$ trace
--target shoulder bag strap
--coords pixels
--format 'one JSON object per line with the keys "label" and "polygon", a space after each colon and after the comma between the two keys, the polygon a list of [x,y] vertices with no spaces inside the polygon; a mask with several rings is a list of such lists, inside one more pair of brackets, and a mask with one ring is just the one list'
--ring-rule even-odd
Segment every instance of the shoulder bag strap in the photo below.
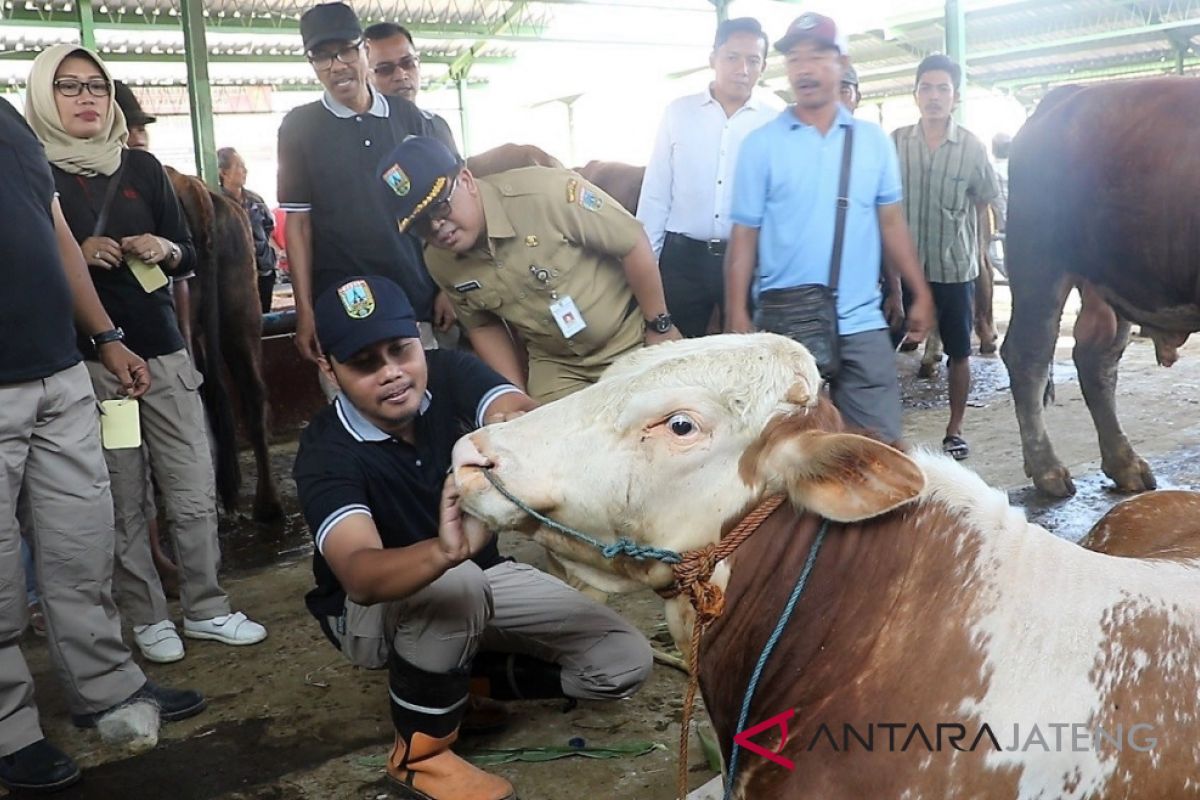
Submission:
{"label": "shoulder bag strap", "polygon": [[830,289],[836,293],[839,279],[842,259],[846,218],[849,205],[849,185],[854,126],[853,122],[844,129],[844,141],[839,182],[835,228],[835,233],[830,270]]}
{"label": "shoulder bag strap", "polygon": [[120,183],[126,161],[127,152],[122,149],[120,162],[118,168],[110,178],[101,207],[97,214],[92,236],[102,236],[106,226],[110,208]]}

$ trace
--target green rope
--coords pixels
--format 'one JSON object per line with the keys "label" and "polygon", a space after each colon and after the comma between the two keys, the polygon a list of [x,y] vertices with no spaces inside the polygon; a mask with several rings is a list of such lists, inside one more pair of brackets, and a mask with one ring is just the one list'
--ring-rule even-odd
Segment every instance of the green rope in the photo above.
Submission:
{"label": "green rope", "polygon": [[672,550],[641,545],[626,537],[619,537],[614,543],[605,543],[583,532],[560,523],[534,510],[509,491],[490,469],[482,469],[483,474],[498,492],[521,510],[545,526],[592,547],[600,552],[605,559],[612,559],[619,555],[624,555],[639,561],[651,559],[667,564],[678,564],[683,560],[680,554]]}

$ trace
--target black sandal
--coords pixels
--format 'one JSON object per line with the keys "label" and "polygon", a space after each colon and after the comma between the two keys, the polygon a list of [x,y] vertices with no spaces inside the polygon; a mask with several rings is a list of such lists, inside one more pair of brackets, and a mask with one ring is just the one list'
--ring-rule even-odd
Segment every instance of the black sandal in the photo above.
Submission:
{"label": "black sandal", "polygon": [[942,441],[943,452],[958,461],[966,459],[970,454],[968,445],[965,439],[957,435],[948,435]]}

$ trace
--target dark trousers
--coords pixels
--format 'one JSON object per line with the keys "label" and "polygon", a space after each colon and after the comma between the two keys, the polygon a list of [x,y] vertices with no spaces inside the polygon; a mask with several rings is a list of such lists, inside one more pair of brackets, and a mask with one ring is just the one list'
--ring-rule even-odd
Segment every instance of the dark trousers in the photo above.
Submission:
{"label": "dark trousers", "polygon": [[726,245],[724,241],[709,242],[694,240],[677,233],[666,233],[659,263],[667,307],[676,326],[685,337],[693,338],[706,335],[714,307],[724,316],[724,291],[723,264]]}
{"label": "dark trousers", "polygon": [[276,280],[276,275],[274,270],[267,274],[258,274],[257,281],[262,313],[270,313],[273,299],[273,290]]}

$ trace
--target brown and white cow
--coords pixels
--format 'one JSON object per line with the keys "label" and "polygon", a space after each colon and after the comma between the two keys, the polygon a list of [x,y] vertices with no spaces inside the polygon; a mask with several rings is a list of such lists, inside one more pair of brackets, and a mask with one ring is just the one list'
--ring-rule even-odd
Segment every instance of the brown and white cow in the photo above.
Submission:
{"label": "brown and white cow", "polygon": [[1140,323],[1154,339],[1159,363],[1169,367],[1188,334],[1200,329],[1200,80],[1182,78],[1153,79],[1063,87],[1050,92],[1013,141],[1009,170],[1010,184],[1006,240],[1006,264],[1012,292],[1012,318],[1001,352],[1009,372],[1021,435],[1026,472],[1041,491],[1061,497],[1075,492],[1069,473],[1054,452],[1042,418],[1043,397],[1065,298],[1074,284],[1081,288],[1082,306],[1075,330],[1074,356],[1082,391],[1098,433],[1103,469],[1121,491],[1135,492],[1156,487],[1152,471],[1133,449],[1118,423],[1115,398],[1118,364],[1129,339],[1130,321]]}
{"label": "brown and white cow", "polygon": [[482,472],[486,468],[534,509],[607,543],[619,536],[680,552],[716,541],[765,496],[780,492],[791,498],[725,564],[726,611],[703,638],[699,661],[702,691],[728,764],[747,680],[809,552],[822,517],[832,521],[804,593],[763,675],[748,721],[752,726],[789,712],[786,742],[778,725],[753,741],[794,764],[792,770],[743,749],[733,797],[745,799],[908,798],[1200,798],[1200,744],[1194,735],[1200,703],[1200,569],[1196,562],[1112,557],[1076,546],[1035,525],[972,472],[939,453],[906,454],[842,430],[837,413],[819,393],[818,373],[808,352],[786,338],[757,334],[688,340],[647,348],[616,363],[597,384],[522,417],[470,434],[455,449],[455,470],[466,510],[497,528],[523,531],[567,559],[576,559],[628,586],[665,587],[672,579],[666,567],[621,556],[611,561],[536,522],[495,491]]}

